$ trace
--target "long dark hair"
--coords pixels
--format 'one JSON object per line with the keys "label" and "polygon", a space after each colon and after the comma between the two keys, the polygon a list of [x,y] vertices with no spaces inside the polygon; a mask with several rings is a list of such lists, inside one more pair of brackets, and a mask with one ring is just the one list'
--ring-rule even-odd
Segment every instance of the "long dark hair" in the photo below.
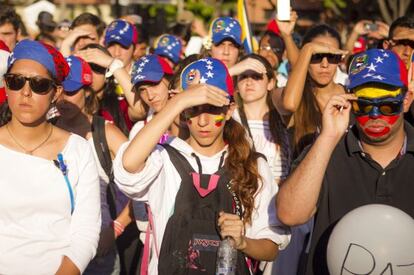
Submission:
{"label": "long dark hair", "polygon": [[[108,111],[112,117],[114,121],[114,123],[125,135],[129,135],[129,130],[127,126],[124,118],[120,109],[119,104],[118,96],[115,91],[116,89],[116,84],[113,76],[106,78],[103,90],[103,96],[99,102],[99,106],[97,111],[104,110]],[[104,47],[98,44],[89,44],[81,50],[91,48],[100,50],[106,54],[110,55],[109,51]],[[99,65],[91,63],[95,66]]]}
{"label": "long dark hair", "polygon": [[[289,148],[289,144],[288,142],[286,128],[283,122],[279,113],[276,109],[273,103],[271,93],[269,90],[266,98],[266,102],[269,109],[269,121],[268,119],[270,131],[274,143],[280,146],[281,149]],[[270,80],[275,79],[275,75],[272,67],[270,63],[263,57],[257,54],[250,54],[243,57],[241,61],[245,59],[250,58],[255,59],[259,61],[265,66],[267,78]],[[248,121],[246,116],[243,104],[243,100],[238,92],[236,96],[237,97],[238,107],[239,113],[242,121]],[[243,125],[247,128],[249,125]],[[284,156],[288,158],[290,156]],[[282,152],[285,150],[281,150]]]}
{"label": "long dark hair", "polygon": [[[308,144],[313,143],[317,129],[321,124],[321,111],[318,106],[313,90],[313,83],[308,74],[305,84],[303,96],[297,111],[293,114],[295,126],[294,127],[294,131],[293,140],[295,155],[298,155]],[[328,25],[322,24],[313,27],[308,31],[304,37],[302,46],[313,41],[316,37],[323,36],[328,36],[334,38],[338,43],[339,47],[341,47],[341,41],[339,33]]]}

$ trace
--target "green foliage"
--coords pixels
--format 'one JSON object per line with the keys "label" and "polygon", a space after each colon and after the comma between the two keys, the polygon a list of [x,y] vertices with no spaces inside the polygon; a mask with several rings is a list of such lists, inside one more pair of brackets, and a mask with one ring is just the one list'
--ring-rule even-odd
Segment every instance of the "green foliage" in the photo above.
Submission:
{"label": "green foliage", "polygon": [[347,6],[347,2],[344,0],[324,0],[323,3],[324,7],[327,8],[331,9],[334,8],[338,8],[343,9]]}
{"label": "green foliage", "polygon": [[164,9],[165,12],[168,19],[171,18],[175,18],[177,12],[177,8],[175,5],[165,4],[154,4],[149,7],[149,14],[151,17],[155,17],[159,9]]}
{"label": "green foliage", "polygon": [[214,8],[211,4],[210,6],[206,1],[192,0],[187,0],[185,4],[185,8],[190,11],[191,11],[197,16],[202,18],[206,21],[210,20],[214,15]]}

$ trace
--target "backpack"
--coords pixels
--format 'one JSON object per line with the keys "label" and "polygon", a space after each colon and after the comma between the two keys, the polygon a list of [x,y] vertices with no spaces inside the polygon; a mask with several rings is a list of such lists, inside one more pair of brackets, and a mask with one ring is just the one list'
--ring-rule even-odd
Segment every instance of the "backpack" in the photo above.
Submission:
{"label": "backpack", "polygon": [[[241,205],[236,195],[230,190],[230,178],[224,166],[219,165],[218,171],[212,175],[202,174],[201,163],[196,159],[201,173],[197,174],[185,157],[169,144],[163,144],[175,168],[178,172],[182,180],[175,200],[174,211],[167,223],[162,241],[159,259],[158,271],[160,275],[192,274],[215,274],[217,252],[220,242],[219,229],[217,225],[219,211],[234,213],[233,208],[241,215]],[[238,250],[237,275],[249,274],[244,254]]]}

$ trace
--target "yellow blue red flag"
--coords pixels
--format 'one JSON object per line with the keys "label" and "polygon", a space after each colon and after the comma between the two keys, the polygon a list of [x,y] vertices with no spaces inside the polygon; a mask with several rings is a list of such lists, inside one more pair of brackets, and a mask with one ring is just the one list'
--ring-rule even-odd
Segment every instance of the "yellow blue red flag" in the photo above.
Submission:
{"label": "yellow blue red flag", "polygon": [[241,26],[242,32],[242,39],[243,43],[246,53],[253,53],[254,51],[254,42],[251,28],[246,7],[246,0],[238,0],[237,6],[238,16],[238,20]]}

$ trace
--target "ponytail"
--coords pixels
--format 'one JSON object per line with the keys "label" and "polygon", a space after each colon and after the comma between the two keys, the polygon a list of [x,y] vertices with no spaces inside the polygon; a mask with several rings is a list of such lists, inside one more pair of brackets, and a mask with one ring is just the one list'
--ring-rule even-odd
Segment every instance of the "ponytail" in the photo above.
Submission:
{"label": "ponytail", "polygon": [[237,194],[244,208],[243,218],[246,223],[251,223],[252,214],[254,206],[254,197],[259,187],[258,183],[261,177],[258,171],[257,158],[251,148],[250,144],[247,139],[245,130],[243,126],[231,118],[226,124],[224,128],[224,139],[228,144],[228,156],[225,163],[225,167],[230,173],[233,183],[232,187],[234,192]]}

